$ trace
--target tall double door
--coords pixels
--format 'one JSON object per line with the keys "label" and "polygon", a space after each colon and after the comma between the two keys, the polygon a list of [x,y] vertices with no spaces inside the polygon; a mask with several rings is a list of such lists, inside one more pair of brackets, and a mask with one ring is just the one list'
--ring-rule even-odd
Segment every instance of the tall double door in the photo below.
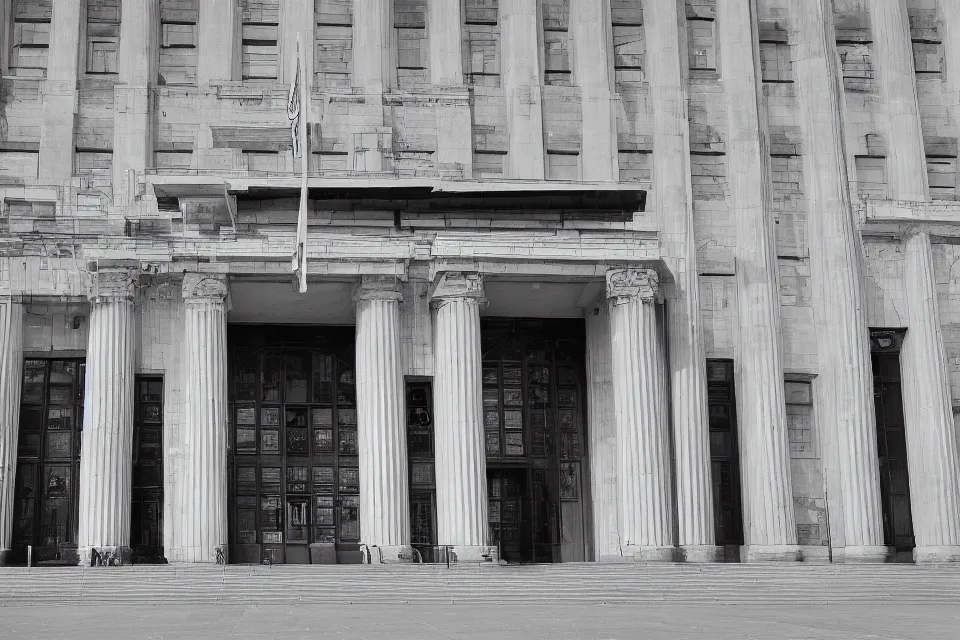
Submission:
{"label": "tall double door", "polygon": [[230,326],[230,333],[230,451],[231,485],[230,534],[231,562],[245,563],[308,563],[359,562],[360,521],[359,462],[354,362],[354,335],[352,327]]}

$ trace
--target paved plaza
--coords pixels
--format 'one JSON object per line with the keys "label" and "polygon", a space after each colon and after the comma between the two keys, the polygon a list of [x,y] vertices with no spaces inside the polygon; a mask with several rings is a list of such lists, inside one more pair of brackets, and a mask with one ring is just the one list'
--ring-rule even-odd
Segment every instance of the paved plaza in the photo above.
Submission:
{"label": "paved plaza", "polygon": [[895,606],[855,605],[817,607],[800,606],[662,605],[626,606],[505,606],[481,605],[439,606],[332,606],[312,605],[276,606],[157,605],[112,607],[99,601],[83,607],[21,606],[0,608],[0,638],[22,640],[183,640],[196,638],[243,640],[338,638],[344,640],[398,640],[402,639],[487,640],[675,640],[819,640],[824,639],[919,640],[954,639],[960,636],[960,606]]}

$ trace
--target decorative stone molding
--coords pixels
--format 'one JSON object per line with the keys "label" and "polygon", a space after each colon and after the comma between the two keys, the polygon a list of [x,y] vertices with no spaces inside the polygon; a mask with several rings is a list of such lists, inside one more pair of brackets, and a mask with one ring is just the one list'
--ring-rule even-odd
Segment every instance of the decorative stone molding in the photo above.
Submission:
{"label": "decorative stone molding", "polygon": [[438,274],[431,293],[431,300],[436,301],[451,298],[472,298],[485,302],[484,280],[482,274],[471,272],[449,271]]}
{"label": "decorative stone molding", "polygon": [[138,270],[133,267],[119,267],[100,270],[92,274],[88,296],[91,302],[130,301],[135,300],[136,292],[136,282],[138,275]]}
{"label": "decorative stone molding", "polygon": [[403,298],[400,288],[400,282],[395,276],[363,276],[359,285],[356,290],[354,297],[355,302],[359,302],[367,300],[375,300],[394,301],[402,302]]}
{"label": "decorative stone molding", "polygon": [[228,294],[228,285],[226,275],[218,274],[185,273],[182,288],[182,294],[185,301],[193,300],[204,300],[221,302],[225,300]]}
{"label": "decorative stone molding", "polygon": [[657,302],[660,289],[659,284],[659,277],[656,271],[646,268],[609,269],[606,274],[606,286],[607,298],[614,304],[622,304],[638,297],[644,303]]}

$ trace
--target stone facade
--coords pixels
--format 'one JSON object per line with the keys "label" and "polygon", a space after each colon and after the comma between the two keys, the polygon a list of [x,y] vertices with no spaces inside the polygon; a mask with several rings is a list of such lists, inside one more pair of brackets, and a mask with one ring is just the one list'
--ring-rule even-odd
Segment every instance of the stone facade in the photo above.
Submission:
{"label": "stone facade", "polygon": [[[573,559],[719,561],[735,538],[739,559],[877,562],[911,549],[915,562],[960,561],[960,459],[954,415],[960,411],[960,204],[957,184],[960,81],[960,0],[469,0],[450,4],[431,0],[1,0],[0,19],[0,562],[12,556],[19,519],[18,450],[26,451],[20,393],[25,363],[67,358],[86,363],[77,482],[78,514],[65,535],[82,559],[129,557],[135,377],[163,378],[162,546],[169,562],[227,561],[233,492],[228,327],[235,324],[355,326],[360,542],[386,562],[413,558],[404,380],[430,380],[435,393],[436,541],[461,562],[492,559],[485,437],[483,319],[495,317],[581,318],[585,339],[583,509],[564,522],[578,522]],[[308,96],[306,161],[293,154],[286,105],[298,40],[304,47]],[[719,439],[716,362],[732,362],[733,498],[725,498]],[[307,293],[290,289],[302,169],[308,170]],[[897,375],[877,379],[878,329],[896,337]],[[906,440],[895,481],[890,428]]]}

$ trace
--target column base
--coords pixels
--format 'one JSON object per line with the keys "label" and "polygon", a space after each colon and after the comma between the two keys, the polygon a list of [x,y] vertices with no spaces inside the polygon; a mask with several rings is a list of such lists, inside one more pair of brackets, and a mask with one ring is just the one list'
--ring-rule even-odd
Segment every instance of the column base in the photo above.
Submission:
{"label": "column base", "polygon": [[131,551],[130,547],[124,546],[92,546],[88,547],[79,547],[77,551],[79,556],[79,565],[84,567],[95,566],[125,566],[131,564]]}
{"label": "column base", "polygon": [[672,562],[676,561],[677,551],[676,547],[629,545],[624,549],[629,556],[631,553],[635,562]]}
{"label": "column base", "polygon": [[[447,562],[451,564],[499,564],[499,556],[497,547],[493,546],[451,545],[449,546],[440,548],[440,563]],[[446,557],[443,556],[446,549]]]}
{"label": "column base", "polygon": [[709,563],[722,562],[724,558],[724,550],[722,546],[708,545],[681,545],[677,551],[677,561],[689,563]]}
{"label": "column base", "polygon": [[410,545],[386,545],[382,546],[370,545],[371,559],[371,564],[407,564],[416,562],[416,555],[413,549]]}
{"label": "column base", "polygon": [[0,567],[7,566],[12,562],[13,558],[13,553],[12,549],[0,549]]}
{"label": "column base", "polygon": [[857,564],[858,563],[883,563],[887,562],[891,554],[891,548],[886,546],[845,546],[842,551],[842,559],[843,563]]}
{"label": "column base", "polygon": [[207,564],[224,565],[229,562],[228,548],[227,545],[222,545],[213,549],[213,556],[208,555],[206,549],[199,547],[187,547],[173,548],[166,552],[166,557],[169,564]]}
{"label": "column base", "polygon": [[955,562],[960,562],[960,546],[927,546],[925,547],[916,547],[913,552],[913,556],[915,564],[925,564]]}
{"label": "column base", "polygon": [[740,549],[741,562],[745,563],[756,562],[797,562],[801,560],[801,553],[798,545],[743,545]]}

